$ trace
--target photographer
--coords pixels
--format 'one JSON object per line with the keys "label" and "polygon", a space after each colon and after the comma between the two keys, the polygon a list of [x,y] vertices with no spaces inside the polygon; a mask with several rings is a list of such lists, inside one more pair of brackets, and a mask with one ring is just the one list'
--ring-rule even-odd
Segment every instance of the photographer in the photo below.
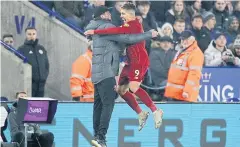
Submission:
{"label": "photographer", "polygon": [[225,34],[221,32],[217,32],[214,37],[214,41],[213,39],[204,53],[205,59],[205,66],[234,66],[235,64],[235,58],[231,50],[227,49],[226,47],[227,39],[226,41],[226,36]]}
{"label": "photographer", "polygon": [[[18,92],[16,95],[16,101],[11,108],[8,118],[9,124],[10,125],[11,141],[19,143],[20,147],[24,147],[25,140],[24,131],[25,128],[23,123],[22,122],[18,122],[17,119],[18,112],[17,111],[18,99],[20,98],[27,97],[27,94],[24,92]],[[27,139],[27,140],[32,142],[34,143],[33,147],[51,147],[53,143],[54,137],[54,135],[50,132],[46,133],[42,133],[38,124],[30,123],[32,124],[28,124],[27,132],[28,130]]]}

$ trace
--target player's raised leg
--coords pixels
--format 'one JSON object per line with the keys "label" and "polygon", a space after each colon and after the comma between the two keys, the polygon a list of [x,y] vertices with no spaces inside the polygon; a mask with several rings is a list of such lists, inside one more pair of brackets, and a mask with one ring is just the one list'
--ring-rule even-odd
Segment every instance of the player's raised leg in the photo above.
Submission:
{"label": "player's raised leg", "polygon": [[150,108],[153,113],[154,116],[155,126],[156,129],[160,127],[162,123],[163,111],[161,109],[157,109],[156,105],[155,105],[150,97],[146,91],[140,87],[140,84],[142,83],[135,81],[130,81],[129,86],[130,90],[137,96],[138,96],[145,105],[149,108]]}
{"label": "player's raised leg", "polygon": [[124,85],[119,85],[118,90],[118,92],[120,95],[133,110],[138,114],[139,120],[139,131],[142,130],[142,129],[146,123],[147,117],[148,119],[149,112],[143,111],[142,110],[139,105],[134,96],[130,91],[129,93],[129,88],[128,84]]}
{"label": "player's raised leg", "polygon": [[156,106],[153,102],[151,98],[145,90],[140,87],[142,80],[143,79],[148,67],[149,66],[137,65],[133,65],[132,64],[131,69],[133,69],[133,70],[129,76],[129,81],[130,79],[129,86],[130,90],[137,96],[138,96],[145,105],[149,108],[150,108],[153,113],[154,117],[155,124],[155,128],[159,128],[160,127],[162,123],[163,111],[159,109],[159,111]]}

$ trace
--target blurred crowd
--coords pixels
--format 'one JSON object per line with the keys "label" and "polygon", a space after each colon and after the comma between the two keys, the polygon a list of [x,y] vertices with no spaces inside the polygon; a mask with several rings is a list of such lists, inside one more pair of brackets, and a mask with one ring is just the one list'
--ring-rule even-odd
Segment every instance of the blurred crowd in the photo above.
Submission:
{"label": "blurred crowd", "polygon": [[[159,32],[160,36],[153,40],[147,41],[146,46],[150,59],[150,67],[145,78],[144,85],[152,87],[158,87],[163,85],[166,81],[170,65],[177,51],[181,49],[180,38],[180,34],[185,30],[189,30],[193,32],[200,48],[204,54],[205,59],[204,66],[240,66],[240,31],[239,27],[240,15],[240,1],[223,0],[209,1],[203,1],[199,0],[191,1],[176,0],[174,1],[132,1],[136,6],[137,11],[136,15],[142,23],[145,32],[154,29]],[[91,0],[87,1],[43,1],[43,4],[52,10],[57,12],[70,22],[83,30],[89,22],[93,19],[92,16],[95,8],[99,6],[106,6],[110,9],[112,22],[115,26],[121,26],[123,23],[120,12],[121,8],[127,1],[118,1]],[[149,93],[157,93],[159,98],[159,90],[149,90]]]}
{"label": "blurred crowd", "polygon": [[[180,42],[179,35],[185,30],[190,30],[194,33],[199,46],[205,55],[206,57],[206,66],[213,66],[232,65],[227,62],[234,60],[233,66],[237,64],[233,58],[229,59],[224,57],[224,62],[211,62],[217,58],[221,58],[221,56],[212,56],[228,50],[231,56],[239,58],[239,42],[235,41],[239,33],[240,7],[240,1],[223,0],[209,1],[203,1],[199,0],[191,1],[175,0],[177,1],[133,1],[137,9],[137,14],[136,14],[141,21],[145,32],[153,29],[158,30],[161,36],[155,40],[149,41],[147,42],[146,47],[151,58],[151,52],[155,50],[155,48],[160,48],[179,50],[180,46]],[[89,22],[93,19],[92,16],[95,8],[99,6],[107,6],[110,10],[113,24],[117,26],[121,26],[123,22],[121,18],[120,10],[126,1],[115,1],[93,0],[83,1],[42,1],[42,3],[50,9],[57,12],[70,22],[74,24],[78,27],[84,29]],[[168,42],[172,45],[164,45],[160,46],[161,42]],[[165,37],[165,39],[160,39],[161,37]],[[166,37],[170,37],[167,40]]]}

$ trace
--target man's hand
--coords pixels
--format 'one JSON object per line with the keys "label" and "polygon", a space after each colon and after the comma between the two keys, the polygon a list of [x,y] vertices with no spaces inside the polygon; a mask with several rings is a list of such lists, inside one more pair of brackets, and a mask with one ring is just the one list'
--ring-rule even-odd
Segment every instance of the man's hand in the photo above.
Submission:
{"label": "man's hand", "polygon": [[187,98],[189,97],[188,93],[184,92],[182,93],[182,97],[186,99]]}
{"label": "man's hand", "polygon": [[227,61],[229,58],[229,56],[224,55],[223,57],[222,55],[222,60]]}
{"label": "man's hand", "polygon": [[154,38],[158,36],[159,34],[156,30],[153,29],[149,31],[152,33],[152,38]]}
{"label": "man's hand", "polygon": [[94,30],[88,30],[83,33],[88,36],[89,35],[94,35]]}

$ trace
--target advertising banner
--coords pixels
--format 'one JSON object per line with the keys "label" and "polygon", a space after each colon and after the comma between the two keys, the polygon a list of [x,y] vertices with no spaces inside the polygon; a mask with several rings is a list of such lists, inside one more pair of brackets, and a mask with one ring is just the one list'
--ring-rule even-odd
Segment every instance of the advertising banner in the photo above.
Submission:
{"label": "advertising banner", "polygon": [[198,101],[219,102],[224,102],[233,100],[234,101],[240,101],[240,68],[203,68],[201,80],[200,93],[198,99]]}
{"label": "advertising banner", "polygon": [[[107,143],[109,147],[238,147],[240,143],[240,103],[224,104],[164,104],[157,104],[158,108],[162,108],[164,111],[164,119],[163,124],[159,129],[155,129],[152,113],[149,117],[145,126],[142,131],[138,132],[138,121],[136,113],[125,103],[117,103],[114,108],[107,136]],[[55,137],[55,147],[91,147],[90,142],[93,137],[92,120],[93,104],[87,103],[60,103],[52,125],[41,125],[41,129],[44,131],[52,131]],[[139,105],[145,110],[149,110],[145,105],[141,104]]]}

